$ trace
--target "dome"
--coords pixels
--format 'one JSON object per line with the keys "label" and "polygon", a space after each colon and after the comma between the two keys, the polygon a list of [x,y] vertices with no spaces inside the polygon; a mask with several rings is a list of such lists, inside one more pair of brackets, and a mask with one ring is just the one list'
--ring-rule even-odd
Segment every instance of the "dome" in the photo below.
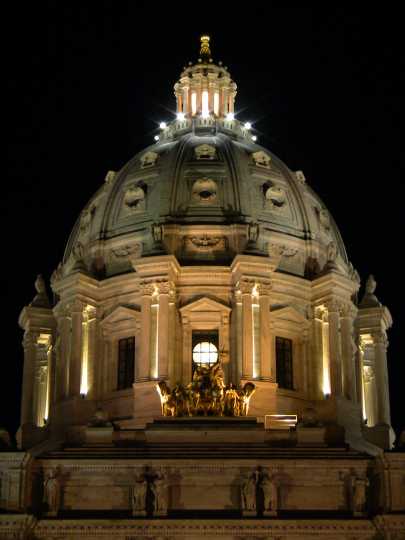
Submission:
{"label": "dome", "polygon": [[258,144],[250,126],[235,119],[234,110],[236,86],[225,67],[213,63],[206,42],[198,62],[184,69],[174,88],[177,101],[177,118],[170,123],[161,125],[161,132],[155,143],[137,154],[118,172],[108,172],[103,185],[87,204],[78,219],[69,239],[63,261],[63,273],[76,269],[85,270],[98,278],[111,276],[132,270],[130,259],[160,253],[174,254],[181,264],[229,264],[236,254],[247,252],[278,258],[277,270],[304,277],[313,277],[331,264],[343,273],[354,272],[348,261],[344,245],[334,220],[321,200],[308,185],[302,171],[292,171],[272,152]]}

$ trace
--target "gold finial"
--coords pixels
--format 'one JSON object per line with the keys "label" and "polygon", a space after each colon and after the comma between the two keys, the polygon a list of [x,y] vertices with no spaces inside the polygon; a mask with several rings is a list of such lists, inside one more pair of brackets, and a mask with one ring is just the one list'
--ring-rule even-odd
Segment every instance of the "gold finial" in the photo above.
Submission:
{"label": "gold finial", "polygon": [[209,43],[211,38],[207,35],[202,35],[200,38],[201,43],[200,52],[200,56],[204,62],[210,59],[211,59],[211,52]]}

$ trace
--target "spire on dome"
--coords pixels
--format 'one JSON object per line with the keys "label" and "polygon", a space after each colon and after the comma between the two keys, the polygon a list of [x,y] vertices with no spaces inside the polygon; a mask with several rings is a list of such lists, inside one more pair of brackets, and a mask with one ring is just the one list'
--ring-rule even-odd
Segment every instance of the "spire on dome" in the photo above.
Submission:
{"label": "spire on dome", "polygon": [[210,41],[210,36],[206,35],[202,35],[200,38],[201,43],[200,50],[200,55],[201,59],[205,62],[209,61],[211,58],[211,52],[209,43]]}

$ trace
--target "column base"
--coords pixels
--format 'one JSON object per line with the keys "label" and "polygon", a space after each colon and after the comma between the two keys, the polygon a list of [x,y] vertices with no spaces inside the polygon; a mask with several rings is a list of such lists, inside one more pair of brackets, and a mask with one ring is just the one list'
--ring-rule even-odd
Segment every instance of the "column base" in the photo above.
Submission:
{"label": "column base", "polygon": [[277,515],[277,511],[275,510],[266,510],[263,512],[263,516],[266,517],[276,517]]}
{"label": "column base", "polygon": [[396,436],[394,431],[390,425],[386,424],[378,424],[371,427],[363,426],[363,436],[368,442],[373,444],[384,450],[388,450],[393,448]]}
{"label": "column base", "polygon": [[148,423],[153,421],[154,418],[161,416],[161,409],[160,398],[156,388],[157,383],[156,379],[152,381],[139,382],[135,382],[133,385],[134,405],[133,416],[134,414],[135,425],[144,426]]}
{"label": "column base", "polygon": [[245,517],[257,517],[257,511],[255,510],[242,510],[242,516]]}

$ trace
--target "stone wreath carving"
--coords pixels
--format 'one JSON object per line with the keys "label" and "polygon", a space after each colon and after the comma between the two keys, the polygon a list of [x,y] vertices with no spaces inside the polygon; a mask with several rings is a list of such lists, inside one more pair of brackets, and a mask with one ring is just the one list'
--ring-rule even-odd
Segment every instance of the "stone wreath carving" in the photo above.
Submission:
{"label": "stone wreath carving", "polygon": [[283,208],[286,204],[286,193],[284,189],[273,185],[269,182],[266,182],[261,189],[263,189],[264,203],[265,207],[274,210],[278,210]]}
{"label": "stone wreath carving", "polygon": [[185,386],[178,384],[171,391],[165,381],[160,381],[156,386],[161,402],[162,416],[248,416],[249,402],[256,389],[252,382],[248,382],[239,390],[231,383],[225,386],[222,365],[220,361],[211,366],[200,365],[195,367],[193,378],[192,382]]}
{"label": "stone wreath carving", "polygon": [[136,211],[143,210],[145,206],[146,190],[146,186],[141,183],[137,183],[129,187],[125,193],[124,198],[124,204],[126,208],[132,211]]}

